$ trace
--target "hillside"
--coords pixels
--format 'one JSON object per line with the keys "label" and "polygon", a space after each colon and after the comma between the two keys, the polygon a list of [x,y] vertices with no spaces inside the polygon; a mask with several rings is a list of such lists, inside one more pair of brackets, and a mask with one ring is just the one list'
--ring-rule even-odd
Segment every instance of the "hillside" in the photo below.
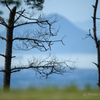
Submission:
{"label": "hillside", "polygon": [[[56,15],[57,19],[59,19],[54,26],[55,29],[58,29],[59,27],[60,25],[60,27],[57,37],[54,38],[55,40],[60,39],[62,39],[63,36],[67,36],[63,39],[63,41],[65,45],[65,46],[60,43],[55,43],[52,47],[52,52],[57,54],[58,53],[62,53],[60,54],[65,53],[95,53],[96,51],[95,45],[93,40],[90,38],[82,39],[86,37],[86,33],[87,34],[89,33],[82,30],[77,27],[72,23],[62,16],[58,15]],[[14,34],[19,33],[17,34],[24,32],[26,30],[38,29],[37,26],[29,25],[24,25],[26,26],[19,27],[14,30]],[[3,45],[5,45],[4,41],[0,40],[0,44],[2,47],[1,49],[0,47],[0,52],[3,52],[5,50],[5,46]],[[39,53],[37,49],[36,50],[35,48],[34,53]],[[3,35],[5,34],[5,31],[1,33],[0,34]],[[53,15],[53,14],[50,15],[46,17],[49,17]],[[16,53],[19,51],[13,51]]]}

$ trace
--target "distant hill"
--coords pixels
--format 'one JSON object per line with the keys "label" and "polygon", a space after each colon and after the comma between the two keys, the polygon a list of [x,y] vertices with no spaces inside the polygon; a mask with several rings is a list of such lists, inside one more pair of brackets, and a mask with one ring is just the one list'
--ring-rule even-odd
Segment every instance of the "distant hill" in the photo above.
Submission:
{"label": "distant hill", "polygon": [[[50,52],[58,54],[71,53],[96,53],[96,50],[94,41],[90,38],[82,39],[86,37],[86,33],[87,35],[88,33],[82,30],[77,27],[72,23],[62,16],[56,14],[57,18],[58,19],[59,19],[54,26],[57,30],[58,29],[60,25],[60,29],[58,33],[58,35],[59,36],[52,38],[56,40],[58,39],[62,39],[63,36],[67,36],[63,39],[63,41],[65,45],[63,45],[60,43],[55,43],[52,47],[52,51]],[[26,25],[15,29],[14,34],[19,33],[20,31],[20,33],[25,31],[25,29],[36,29],[38,28],[32,25]],[[2,46],[2,48],[0,48],[0,52],[6,52],[4,51],[5,49],[5,45],[4,41],[0,40],[0,46]],[[30,52],[38,53],[40,52],[36,49],[32,50],[34,51],[31,50]],[[14,49],[15,54],[16,53],[20,51],[16,51]],[[50,15],[46,17],[49,17],[53,15],[53,14]],[[4,34],[5,32],[5,31],[1,33],[0,34]]]}
{"label": "distant hill", "polygon": [[59,18],[57,19],[61,19],[56,23],[57,26],[57,24],[61,26],[59,32],[58,31],[58,36],[57,36],[59,39],[63,37],[63,36],[67,36],[63,39],[63,41],[65,45],[64,47],[61,43],[55,43],[52,47],[52,52],[53,50],[57,53],[96,53],[96,49],[94,41],[89,37],[90,38],[83,39],[87,36],[85,35],[89,33],[85,31],[84,31],[77,27],[72,23],[68,20],[62,16],[58,15],[55,15]]}

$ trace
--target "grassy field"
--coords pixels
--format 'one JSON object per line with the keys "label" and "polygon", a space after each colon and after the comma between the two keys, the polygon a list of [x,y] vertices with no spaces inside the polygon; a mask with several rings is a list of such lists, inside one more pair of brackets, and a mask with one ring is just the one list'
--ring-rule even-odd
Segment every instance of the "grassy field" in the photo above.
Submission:
{"label": "grassy field", "polygon": [[49,88],[37,89],[33,88],[25,90],[12,90],[9,92],[3,92],[1,89],[0,92],[0,100],[100,100],[100,91],[96,89],[91,89],[87,88],[83,90],[80,90],[75,87],[76,86],[72,86],[70,87],[69,87],[61,89],[55,87]]}

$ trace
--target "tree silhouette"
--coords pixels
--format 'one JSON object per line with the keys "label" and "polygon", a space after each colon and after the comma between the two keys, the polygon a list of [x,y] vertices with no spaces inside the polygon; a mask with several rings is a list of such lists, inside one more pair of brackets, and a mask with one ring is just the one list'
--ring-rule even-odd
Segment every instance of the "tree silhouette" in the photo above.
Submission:
{"label": "tree silhouette", "polygon": [[97,84],[100,89],[100,42],[99,38],[97,34],[97,28],[96,21],[99,20],[100,20],[100,18],[95,17],[97,16],[97,12],[98,4],[99,0],[96,0],[95,3],[95,5],[93,5],[94,11],[92,18],[93,20],[93,36],[91,33],[89,28],[89,34],[86,35],[89,36],[94,40],[94,41],[96,45],[97,51],[97,63],[93,62],[97,67],[98,71],[98,83]]}
{"label": "tree silhouette", "polygon": [[[66,70],[66,68],[68,68],[72,70],[73,68],[67,65],[66,61],[60,61],[54,57],[48,58],[41,60],[36,60],[36,58],[31,61],[29,61],[29,65],[23,65],[17,66],[13,68],[12,69],[11,64],[12,58],[14,58],[17,56],[12,56],[12,52],[13,42],[16,41],[21,41],[21,44],[17,45],[16,44],[16,49],[25,50],[25,51],[36,48],[40,50],[41,51],[46,51],[50,49],[51,49],[52,44],[56,42],[60,42],[63,44],[62,38],[61,40],[50,40],[51,37],[57,36],[57,34],[58,30],[54,31],[52,27],[52,25],[57,21],[55,20],[50,21],[50,20],[46,18],[42,18],[40,15],[37,19],[34,18],[34,14],[30,14],[30,13],[26,11],[27,9],[20,8],[22,4],[22,1],[20,0],[0,0],[0,4],[4,5],[9,11],[9,16],[8,21],[4,19],[4,18],[0,16],[0,24],[6,27],[7,32],[6,33],[6,37],[0,36],[0,40],[1,39],[5,41],[6,41],[6,50],[5,54],[0,54],[0,56],[4,57],[5,59],[5,65],[4,69],[0,70],[0,72],[4,72],[4,78],[3,85],[3,89],[7,89],[7,87],[9,91],[10,87],[10,81],[11,73],[17,72],[21,70],[22,69],[29,69],[29,68],[33,69],[41,75],[44,76],[49,77],[47,76],[53,73],[61,74],[65,72]],[[29,25],[27,24],[34,24],[38,25],[40,29],[42,29],[45,31],[38,30],[34,32],[28,32],[23,34],[17,35],[14,38],[13,33],[15,28],[18,27],[25,25]],[[43,6],[44,0],[24,0],[25,5],[29,8],[28,9],[42,10]],[[18,21],[22,18],[24,19],[24,22],[22,22]],[[2,14],[5,12],[1,10],[0,13]],[[12,10],[11,8],[13,4],[13,6]]]}

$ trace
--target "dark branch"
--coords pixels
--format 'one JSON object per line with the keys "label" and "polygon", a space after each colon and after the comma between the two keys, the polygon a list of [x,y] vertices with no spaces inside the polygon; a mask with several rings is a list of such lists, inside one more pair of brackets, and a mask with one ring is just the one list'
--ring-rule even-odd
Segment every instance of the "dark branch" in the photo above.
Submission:
{"label": "dark branch", "polygon": [[5,55],[1,54],[0,55],[0,56],[5,57],[7,57]]}
{"label": "dark branch", "polygon": [[[63,40],[56,40],[52,41],[48,40],[41,40],[29,38],[19,38],[17,37],[13,39],[13,41],[16,40],[20,40],[18,41],[23,40],[22,44],[23,43],[22,48],[21,45],[17,45],[17,47],[19,50],[23,50],[27,51],[31,49],[36,48],[40,50],[41,51],[46,51],[50,49],[51,51],[51,45],[53,45],[53,43],[57,42],[61,42],[64,46]],[[63,39],[63,38],[62,37],[62,39]],[[48,46],[48,47],[47,48],[47,46]]]}
{"label": "dark branch", "polygon": [[11,10],[8,5],[6,0],[5,1],[6,7],[8,8],[11,13]]}
{"label": "dark branch", "polygon": [[97,42],[98,38],[97,40],[96,28],[96,16],[97,10],[98,0],[96,0],[94,8],[94,9],[93,22],[93,27],[94,39],[96,46],[97,48],[98,46],[98,40]]}
{"label": "dark branch", "polygon": [[44,20],[46,21],[39,21],[31,22],[27,22],[20,24],[14,26],[15,28],[21,26],[29,24],[36,24],[43,23],[41,24],[46,23],[48,24],[48,20]]}
{"label": "dark branch", "polygon": [[6,71],[2,69],[1,71],[0,69],[0,72],[6,72]]}
{"label": "dark branch", "polygon": [[[34,20],[37,21],[39,19],[31,18],[30,18],[22,14],[21,16],[26,19],[30,20]],[[23,12],[21,11],[17,12],[16,13],[20,15],[20,12]]]}
{"label": "dark branch", "polygon": [[99,20],[100,20],[100,18],[95,18]]}
{"label": "dark branch", "polygon": [[[31,40],[35,42],[35,41],[42,42],[58,42],[63,40],[61,40],[49,41],[45,41],[36,39],[28,38],[21,38],[17,37],[13,39],[13,41],[16,40],[25,40],[30,41]],[[62,39],[63,39],[63,38],[62,37]]]}
{"label": "dark branch", "polygon": [[58,58],[53,56],[54,57],[47,56],[49,57],[47,57],[44,59],[38,58],[40,59],[38,59],[34,57],[33,59],[29,60],[28,59],[29,65],[25,66],[27,65],[24,65],[19,67],[15,67],[11,69],[11,73],[17,72],[22,70],[23,69],[33,69],[37,74],[38,72],[41,77],[45,77],[45,75],[47,79],[49,77],[47,76],[54,73],[57,74],[63,74],[63,73],[72,71],[76,68],[74,66],[69,66],[67,63],[67,62],[71,62],[72,64],[73,65],[73,62],[75,65],[75,61],[72,62],[72,61],[67,60],[63,61],[59,61],[59,59]]}
{"label": "dark branch", "polygon": [[22,11],[21,12],[19,15],[19,17],[17,17],[17,18],[14,22],[14,23],[19,20],[20,16],[21,18],[23,13],[24,13],[25,9]]}
{"label": "dark branch", "polygon": [[0,24],[6,26],[4,27],[8,27],[8,26],[2,17],[0,15],[0,21],[1,23]]}
{"label": "dark branch", "polygon": [[89,28],[89,34],[86,34],[86,37],[82,39],[85,39],[89,37],[91,37],[94,41],[94,38],[91,33],[90,31],[91,31]]}
{"label": "dark branch", "polygon": [[36,69],[43,68],[50,68],[54,66],[32,66],[26,67],[20,66],[22,67],[16,67],[11,69],[11,73],[17,72],[22,70],[23,69],[28,69],[32,68]]}
{"label": "dark branch", "polygon": [[89,28],[89,35],[94,41],[94,38],[91,33],[90,31],[91,31]]}
{"label": "dark branch", "polygon": [[94,62],[91,62],[97,66],[97,68],[99,68],[98,64]]}
{"label": "dark branch", "polygon": [[6,41],[6,38],[2,37],[1,35],[0,37],[1,39]]}
{"label": "dark branch", "polygon": [[[4,57],[8,57],[6,55],[2,54],[0,54],[0,56]],[[10,58],[15,58],[17,56],[13,56]]]}

